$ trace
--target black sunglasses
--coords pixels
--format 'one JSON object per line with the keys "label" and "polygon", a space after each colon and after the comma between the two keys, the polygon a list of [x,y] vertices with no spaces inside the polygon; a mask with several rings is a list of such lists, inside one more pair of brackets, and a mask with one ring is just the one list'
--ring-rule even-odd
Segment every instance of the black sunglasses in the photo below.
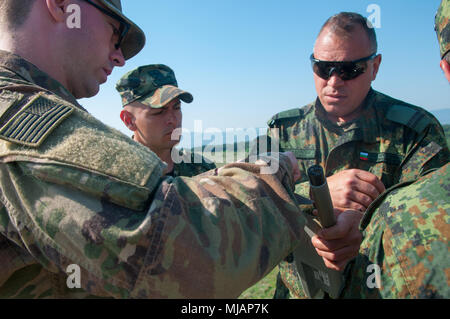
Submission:
{"label": "black sunglasses", "polygon": [[116,44],[115,45],[116,50],[119,49],[124,38],[128,32],[131,26],[123,18],[111,11],[109,11],[89,0],[84,0],[84,1],[93,6],[106,15],[116,20],[120,23],[120,27],[118,31],[118,40]]}
{"label": "black sunglasses", "polygon": [[310,58],[312,66],[314,73],[323,79],[328,80],[335,71],[341,79],[345,81],[354,79],[362,74],[366,72],[367,66],[367,61],[371,60],[377,56],[377,52],[367,57],[353,61],[322,61],[314,58],[314,54],[312,54]]}

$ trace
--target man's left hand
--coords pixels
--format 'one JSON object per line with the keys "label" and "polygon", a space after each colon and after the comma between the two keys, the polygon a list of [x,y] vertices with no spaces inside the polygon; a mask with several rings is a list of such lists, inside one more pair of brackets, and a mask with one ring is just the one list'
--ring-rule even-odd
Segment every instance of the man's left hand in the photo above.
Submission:
{"label": "man's left hand", "polygon": [[343,271],[348,262],[358,255],[360,245],[362,241],[362,235],[359,229],[359,224],[363,214],[361,212],[346,210],[348,211],[342,211],[335,208],[335,213],[337,222],[334,226],[320,230],[317,235],[312,238],[312,243],[318,253],[323,259],[325,264],[328,268],[337,270],[338,271]]}

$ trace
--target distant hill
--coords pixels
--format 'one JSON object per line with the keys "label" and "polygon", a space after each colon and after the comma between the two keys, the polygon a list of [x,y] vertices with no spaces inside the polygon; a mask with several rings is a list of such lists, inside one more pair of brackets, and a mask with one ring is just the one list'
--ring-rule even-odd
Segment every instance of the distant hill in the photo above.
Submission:
{"label": "distant hill", "polygon": [[430,111],[430,113],[431,113],[439,120],[441,124],[450,124],[450,108],[446,109],[445,109]]}
{"label": "distant hill", "polygon": [[[236,161],[245,158],[248,154],[250,148],[250,144],[247,140],[247,142],[240,142],[232,144],[227,144],[211,146],[208,147],[208,151],[206,155],[214,155],[215,157],[215,152],[221,153],[224,152],[223,155],[225,161],[226,151],[234,151],[235,155],[234,161]],[[439,120],[442,124],[445,134],[448,146],[450,146],[450,109],[446,109],[444,110],[434,111],[432,112]],[[205,151],[206,145],[201,147],[196,147],[191,149],[191,152],[201,154]],[[441,119],[447,114],[447,120],[446,122]],[[217,163],[215,164],[221,164],[217,162],[212,158],[209,158]],[[439,118],[438,114],[441,114],[441,118]]]}

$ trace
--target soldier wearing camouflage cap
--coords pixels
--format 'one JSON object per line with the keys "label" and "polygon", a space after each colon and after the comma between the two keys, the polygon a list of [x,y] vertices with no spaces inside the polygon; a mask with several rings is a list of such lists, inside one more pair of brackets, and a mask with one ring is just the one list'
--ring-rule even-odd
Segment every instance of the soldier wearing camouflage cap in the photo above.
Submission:
{"label": "soldier wearing camouflage cap", "polygon": [[[167,171],[169,176],[194,176],[215,168],[215,164],[198,154],[189,153],[188,151],[175,149],[175,145],[179,143],[180,135],[172,133],[181,129],[182,121],[181,101],[191,103],[194,97],[188,92],[179,89],[175,75],[172,69],[165,65],[158,64],[142,66],[129,72],[118,81],[116,88],[120,94],[123,106],[120,116],[124,124],[134,133],[133,139],[146,146],[168,165]],[[176,156],[174,160],[172,155]]]}
{"label": "soldier wearing camouflage cap", "polygon": [[[271,174],[264,174],[265,162],[230,164],[206,176],[173,178],[163,175],[166,165],[150,150],[93,117],[76,100],[95,95],[114,67],[123,66],[126,60],[139,52],[145,43],[144,33],[122,13],[120,0],[1,0],[0,8],[0,298],[82,298],[93,296],[124,298],[233,298],[262,278],[283,258],[298,245],[304,220],[291,189],[299,173],[292,154],[266,157],[266,161],[277,162],[279,169]],[[77,5],[81,16],[81,28],[70,28],[67,23],[69,8],[73,9]]]}
{"label": "soldier wearing camouflage cap", "polygon": [[440,64],[446,78],[450,83],[450,21],[450,0],[442,0],[437,12],[435,19],[435,29],[438,39],[440,50],[441,61]]}

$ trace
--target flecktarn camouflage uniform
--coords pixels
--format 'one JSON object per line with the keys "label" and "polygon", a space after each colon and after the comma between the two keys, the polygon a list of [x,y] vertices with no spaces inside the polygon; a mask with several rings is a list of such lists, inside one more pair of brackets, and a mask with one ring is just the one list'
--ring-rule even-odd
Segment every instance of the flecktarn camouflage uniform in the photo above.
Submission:
{"label": "flecktarn camouflage uniform", "polygon": [[341,297],[349,298],[450,298],[450,163],[442,168],[419,179],[414,184],[408,183],[396,185],[374,201],[365,214],[361,223],[361,228],[364,232],[364,239],[361,245],[358,257],[347,267],[346,274],[347,282]]}
{"label": "flecktarn camouflage uniform", "polygon": [[[72,95],[57,82],[31,64],[16,55],[0,50],[0,266],[0,298],[48,298],[61,297],[80,298],[91,296],[126,298],[234,298],[263,277],[296,247],[304,220],[293,198],[291,165],[285,156],[280,155],[280,169],[274,174],[261,174],[262,164],[236,163],[194,178],[162,176],[164,165],[155,154],[116,130],[108,127],[83,110]],[[71,289],[66,285],[71,264],[80,267],[80,289]]]}
{"label": "flecktarn camouflage uniform", "polygon": [[[280,151],[291,151],[296,155],[302,176],[296,187],[295,192],[305,197],[309,197],[309,185],[307,170],[311,165],[320,164],[324,169],[327,177],[347,169],[360,169],[370,172],[379,178],[387,188],[399,183],[417,179],[421,174],[435,168],[441,167],[449,161],[450,154],[442,127],[433,115],[423,109],[392,98],[371,89],[364,103],[362,114],[358,119],[341,125],[329,121],[319,100],[304,107],[278,113],[269,122],[269,138],[279,139]],[[278,278],[276,297],[286,299],[288,290],[281,286],[285,283],[291,292],[291,296],[301,298],[305,296],[297,275],[292,256],[279,265],[281,277]]]}

